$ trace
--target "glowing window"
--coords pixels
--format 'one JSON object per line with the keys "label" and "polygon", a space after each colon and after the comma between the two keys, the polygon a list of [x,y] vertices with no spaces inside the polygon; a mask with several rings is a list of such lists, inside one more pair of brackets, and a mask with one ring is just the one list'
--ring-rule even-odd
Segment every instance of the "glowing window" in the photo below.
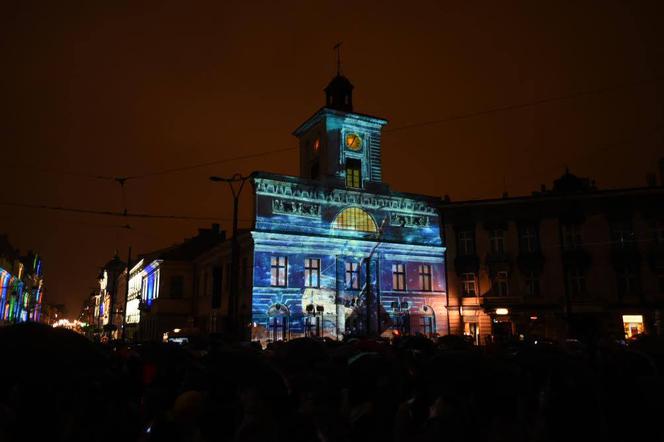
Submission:
{"label": "glowing window", "polygon": [[339,213],[333,223],[332,227],[335,229],[360,231],[365,232],[377,232],[377,227],[372,217],[367,212],[360,208],[354,207],[343,209],[340,213]]}
{"label": "glowing window", "polygon": [[405,278],[406,275],[405,270],[405,264],[392,264],[393,282],[393,290],[402,291],[406,289],[406,285]]}
{"label": "glowing window", "polygon": [[347,159],[346,164],[346,187],[360,188],[362,187],[361,166],[361,161],[354,159]]}

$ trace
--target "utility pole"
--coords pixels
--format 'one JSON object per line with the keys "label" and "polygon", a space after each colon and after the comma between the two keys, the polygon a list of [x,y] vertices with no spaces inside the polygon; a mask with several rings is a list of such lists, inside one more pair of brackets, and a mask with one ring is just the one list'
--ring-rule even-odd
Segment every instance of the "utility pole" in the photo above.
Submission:
{"label": "utility pole", "polygon": [[[370,336],[371,332],[371,300],[372,296],[371,273],[371,260],[376,250],[382,241],[383,228],[388,218],[384,218],[378,230],[376,238],[376,243],[372,249],[366,261],[366,274],[365,278],[366,282],[366,313],[367,317],[366,320],[367,336]],[[377,323],[376,332],[377,336],[380,335],[380,304],[378,296],[376,309],[377,313]]]}
{"label": "utility pole", "polygon": [[[233,198],[233,223],[232,228],[230,286],[231,290],[231,295],[229,301],[229,328],[230,334],[236,336],[241,339],[243,337],[239,327],[237,319],[239,299],[238,286],[239,249],[238,234],[238,219],[239,199],[245,183],[250,177],[237,173],[229,178],[225,178],[212,175],[209,179],[214,182],[226,182],[230,188]],[[239,186],[235,186],[234,183],[239,183]],[[242,324],[242,330],[244,329]]]}
{"label": "utility pole", "polygon": [[129,245],[128,251],[128,255],[126,267],[127,268],[126,281],[124,304],[122,318],[122,327],[121,338],[123,342],[125,342],[126,336],[126,316],[128,299],[131,264],[131,255],[132,249]]}

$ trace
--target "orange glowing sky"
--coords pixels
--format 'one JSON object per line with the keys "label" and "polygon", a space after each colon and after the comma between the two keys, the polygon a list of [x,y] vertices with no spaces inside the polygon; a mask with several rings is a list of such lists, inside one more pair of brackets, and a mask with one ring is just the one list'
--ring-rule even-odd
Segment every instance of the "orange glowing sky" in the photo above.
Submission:
{"label": "orange glowing sky", "polygon": [[[664,150],[664,35],[662,2],[608,0],[563,2],[479,1],[379,1],[105,2],[4,2],[0,8],[1,81],[0,143],[3,162],[0,201],[122,211],[120,187],[114,182],[67,174],[134,175],[297,145],[289,133],[323,104],[323,88],[334,74],[334,43],[343,41],[343,71],[355,85],[355,110],[389,119],[387,130],[471,113],[477,116],[387,132],[383,140],[384,178],[395,190],[449,196],[454,200],[530,193],[561,174],[566,164],[575,173],[596,179],[599,187],[642,186]],[[67,303],[72,318],[94,285],[98,269],[119,249],[124,257],[129,243],[140,253],[177,242],[208,222],[123,219],[0,206],[0,233],[5,232],[16,247],[38,250],[44,257],[47,303]],[[231,205],[227,189],[209,182],[207,176],[266,170],[287,174],[298,173],[296,150],[127,182],[128,211],[218,217],[228,229]],[[545,100],[540,104],[486,113],[482,111]],[[243,199],[243,219],[249,216],[249,199]],[[130,223],[132,231],[118,227]]]}

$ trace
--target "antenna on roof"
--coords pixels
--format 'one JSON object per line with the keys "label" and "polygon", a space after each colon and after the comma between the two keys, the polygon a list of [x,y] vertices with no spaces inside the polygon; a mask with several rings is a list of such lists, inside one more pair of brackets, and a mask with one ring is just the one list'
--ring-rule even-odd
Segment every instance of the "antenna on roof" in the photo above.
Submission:
{"label": "antenna on roof", "polygon": [[337,75],[341,75],[341,48],[342,42],[338,42],[335,46],[334,44],[333,50],[337,50]]}

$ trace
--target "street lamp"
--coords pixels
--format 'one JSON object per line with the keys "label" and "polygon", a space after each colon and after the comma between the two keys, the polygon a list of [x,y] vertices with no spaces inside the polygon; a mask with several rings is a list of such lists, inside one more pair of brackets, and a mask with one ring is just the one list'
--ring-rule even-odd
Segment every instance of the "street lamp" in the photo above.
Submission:
{"label": "street lamp", "polygon": [[[383,228],[387,220],[386,216],[382,221],[377,233],[376,242],[369,255],[365,260],[366,266],[366,274],[365,278],[366,282],[366,332],[369,337],[371,330],[371,300],[372,296],[371,281],[371,260],[376,250],[381,243],[382,245],[382,240]],[[376,334],[380,335],[380,295],[378,291],[377,294],[376,305],[377,321]]]}
{"label": "street lamp", "polygon": [[234,334],[237,330],[236,323],[237,305],[239,296],[238,293],[238,279],[237,275],[239,255],[239,245],[237,237],[238,233],[238,216],[239,198],[245,183],[251,176],[244,176],[238,173],[236,173],[229,178],[214,176],[209,177],[210,181],[215,182],[226,182],[228,185],[233,197],[233,215],[232,238],[231,263],[231,273],[230,277],[231,287],[231,295],[229,301],[229,323],[230,333]]}

